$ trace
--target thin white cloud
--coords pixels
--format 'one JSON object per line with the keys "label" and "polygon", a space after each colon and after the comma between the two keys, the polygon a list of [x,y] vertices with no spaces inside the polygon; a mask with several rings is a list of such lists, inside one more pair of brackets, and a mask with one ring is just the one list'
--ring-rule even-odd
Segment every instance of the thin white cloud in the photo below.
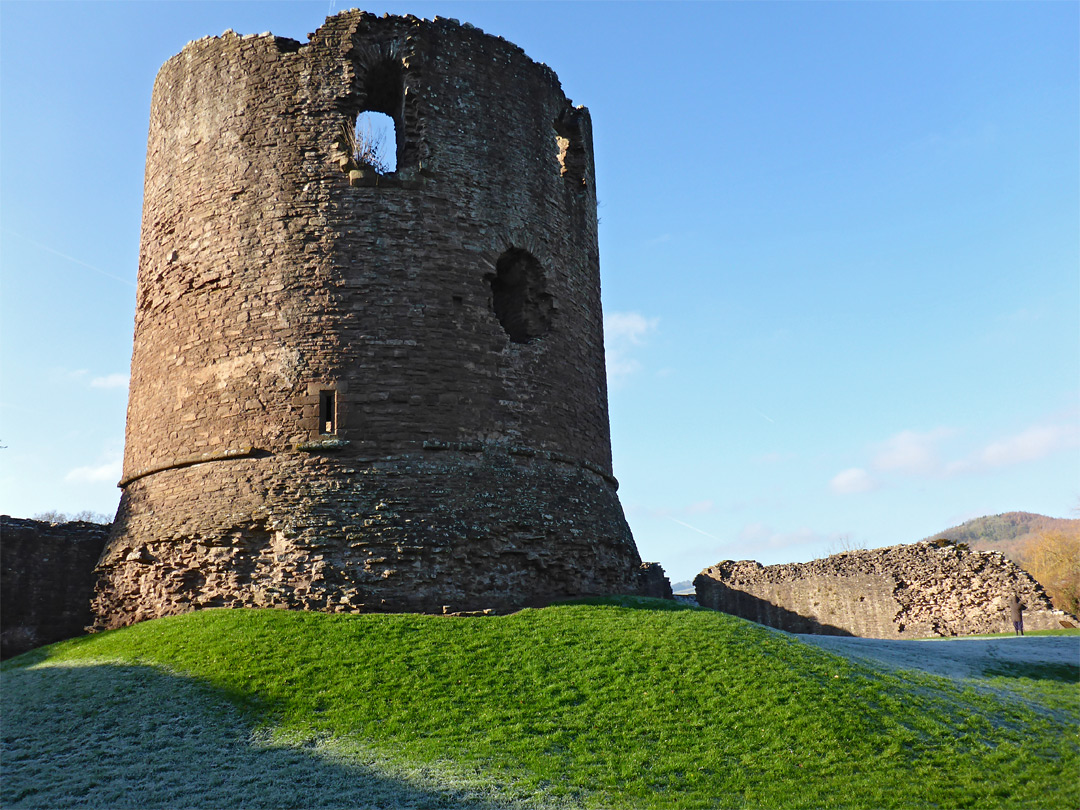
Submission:
{"label": "thin white cloud", "polygon": [[74,468],[67,473],[64,480],[73,483],[96,483],[109,482],[114,483],[120,479],[122,472],[122,459],[117,459],[95,466],[83,466]]}
{"label": "thin white cloud", "polygon": [[740,533],[738,538],[740,542],[745,543],[764,542],[773,533],[771,529],[761,522],[756,522],[745,525]]}
{"label": "thin white cloud", "polygon": [[646,336],[657,329],[660,318],[648,318],[637,312],[613,312],[604,314],[605,341],[624,342],[636,345],[642,344]]}
{"label": "thin white cloud", "polygon": [[958,459],[946,463],[942,468],[942,475],[946,477],[952,477],[978,471],[979,467],[972,459]]}
{"label": "thin white cloud", "polygon": [[[639,503],[628,503],[623,506],[627,514],[652,518],[662,518],[679,521],[672,516],[677,515],[686,516],[704,514],[716,511],[715,502],[709,498],[683,506],[650,506]],[[696,531],[701,531],[696,527],[688,526]]]}
{"label": "thin white cloud", "polygon": [[712,499],[707,499],[688,505],[685,510],[687,514],[701,514],[713,511],[714,507],[714,503]]}
{"label": "thin white cloud", "polygon": [[645,344],[649,336],[657,331],[660,318],[649,318],[637,312],[613,312],[604,315],[605,346],[608,383],[615,384],[641,370],[641,363],[630,355],[634,348]]}
{"label": "thin white cloud", "polygon": [[666,507],[656,507],[638,503],[629,503],[624,506],[624,512],[631,515],[653,518],[667,518],[676,510]]}
{"label": "thin white cloud", "polygon": [[686,528],[710,538],[719,542],[723,542],[721,539],[706,531],[681,520],[669,516],[669,520],[670,520]]}
{"label": "thin white cloud", "polygon": [[741,531],[738,538],[739,544],[750,545],[759,547],[764,546],[771,549],[786,548],[823,542],[825,538],[821,535],[806,527],[786,532],[778,532],[771,527],[759,522],[746,524]]}
{"label": "thin white cloud", "polygon": [[954,435],[955,431],[942,427],[926,432],[907,430],[900,432],[879,445],[878,450],[873,459],[873,467],[882,471],[897,471],[917,475],[932,475],[940,472],[942,468],[938,446],[942,440]]}
{"label": "thin white cloud", "polygon": [[859,468],[851,468],[841,472],[832,478],[829,485],[831,490],[837,494],[852,494],[870,491],[877,488],[877,483],[865,469]]}
{"label": "thin white cloud", "polygon": [[771,536],[766,544],[771,548],[788,548],[794,546],[800,546],[822,542],[822,537],[808,528],[802,528],[791,532],[778,532]]}
{"label": "thin white cloud", "polygon": [[123,373],[112,373],[93,377],[88,369],[69,369],[60,367],[51,369],[48,373],[52,381],[58,383],[69,383],[103,389],[118,388],[127,388],[129,380],[128,375]]}
{"label": "thin white cloud", "polygon": [[82,260],[59,251],[4,227],[4,232],[11,234],[33,245],[39,249],[60,257],[72,263],[94,271],[104,276],[134,288],[136,286],[134,282],[127,278],[123,278]]}
{"label": "thin white cloud", "polygon": [[1036,461],[1048,456],[1058,451],[1077,447],[1080,443],[1080,432],[1075,424],[1057,424],[1031,427],[1017,434],[991,443],[984,448],[978,456],[978,460],[986,467],[997,468]]}
{"label": "thin white cloud", "polygon": [[113,388],[127,388],[129,379],[128,375],[120,373],[115,373],[107,375],[92,378],[89,385],[94,388],[102,388],[106,389]]}
{"label": "thin white cloud", "polygon": [[[941,427],[928,431],[905,430],[872,447],[871,467],[878,473],[893,473],[920,478],[944,478],[987,472],[1038,461],[1055,453],[1080,447],[1080,427],[1075,413],[1055,415],[1054,420],[1031,426],[1015,434],[990,441],[980,448],[951,459],[943,458],[943,444],[958,433],[953,428]],[[839,494],[850,494],[876,488],[891,479],[872,476],[864,468],[854,467],[840,473],[831,480],[830,489]]]}
{"label": "thin white cloud", "polygon": [[641,370],[642,367],[639,361],[633,359],[624,357],[621,353],[614,350],[608,350],[606,356],[606,371],[609,382],[613,384],[617,383]]}

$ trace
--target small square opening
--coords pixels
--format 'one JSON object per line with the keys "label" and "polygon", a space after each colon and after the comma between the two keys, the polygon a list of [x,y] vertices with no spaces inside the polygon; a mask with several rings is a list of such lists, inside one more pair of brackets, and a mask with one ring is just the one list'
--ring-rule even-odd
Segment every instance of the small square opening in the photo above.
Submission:
{"label": "small square opening", "polygon": [[335,391],[321,391],[319,399],[319,430],[320,434],[332,434],[336,433],[336,402]]}

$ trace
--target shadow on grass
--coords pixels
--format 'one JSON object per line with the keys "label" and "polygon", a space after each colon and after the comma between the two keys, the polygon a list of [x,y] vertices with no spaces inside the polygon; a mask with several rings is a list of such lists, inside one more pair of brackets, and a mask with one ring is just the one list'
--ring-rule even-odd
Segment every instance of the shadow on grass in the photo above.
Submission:
{"label": "shadow on grass", "polygon": [[174,808],[403,807],[485,809],[509,806],[477,782],[456,787],[436,768],[411,768],[390,762],[357,743],[347,748],[310,741],[295,746],[272,742],[268,733],[258,731],[220,691],[146,666],[99,665],[4,668],[3,679],[2,779],[0,783],[0,807],[31,807]]}
{"label": "shadow on grass", "polygon": [[705,605],[691,605],[674,600],[633,596],[594,597],[570,600],[556,604],[608,605],[626,608],[659,611],[680,611],[685,610],[718,612],[744,619],[763,626],[798,634],[823,635],[846,637],[855,637],[853,633],[843,628],[821,622],[813,617],[803,615],[748,593],[731,589],[731,610],[725,610]]}
{"label": "shadow on grass", "polygon": [[1080,683],[1080,665],[1067,663],[1055,663],[1035,662],[1031,663],[1017,662],[999,662],[985,668],[983,674],[987,677],[997,677],[1022,678],[1036,680],[1051,680],[1072,683]]}

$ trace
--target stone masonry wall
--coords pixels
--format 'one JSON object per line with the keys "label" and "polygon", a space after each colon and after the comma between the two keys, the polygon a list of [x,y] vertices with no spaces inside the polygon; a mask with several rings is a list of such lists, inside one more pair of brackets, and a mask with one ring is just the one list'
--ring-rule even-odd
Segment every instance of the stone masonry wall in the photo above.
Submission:
{"label": "stone masonry wall", "polygon": [[90,603],[94,585],[94,567],[105,545],[109,532],[109,526],[86,522],[52,523],[14,518],[0,515],[0,658],[7,658],[49,643],[81,635],[92,619]]}
{"label": "stone masonry wall", "polygon": [[1035,579],[999,553],[969,550],[961,545],[922,543],[848,552],[805,563],[765,566],[753,561],[724,561],[701,572],[694,580],[699,604],[791,632],[886,638],[909,638],[962,635],[1013,630],[1006,606],[1009,593],[1015,593],[1024,605],[1025,629],[1056,629],[1067,615],[1053,609],[1050,600]]}
{"label": "stone masonry wall", "polygon": [[[192,43],[163,66],[155,83],[148,147],[125,478],[187,461],[251,447],[277,452],[320,437],[318,391],[337,392],[338,438],[349,441],[344,455],[385,455],[418,450],[425,440],[523,445],[573,456],[611,473],[588,111],[571,106],[553,73],[504,40],[450,22],[346,13],[329,19],[307,45],[269,36],[209,38]],[[350,182],[340,163],[339,134],[374,91],[366,77],[391,68],[402,142],[397,173]],[[492,278],[500,258],[517,249],[538,261],[551,308],[549,333],[525,343],[511,341],[493,310]],[[557,123],[569,117],[587,160],[575,180],[562,173]]]}
{"label": "stone masonry wall", "polygon": [[[162,67],[155,83],[149,130],[135,330],[121,504],[111,542],[102,559],[95,608],[101,628],[209,605],[274,604],[330,610],[489,608],[575,595],[634,591],[639,561],[612,479],[601,313],[591,126],[587,109],[571,105],[553,72],[508,42],[452,20],[383,17],[352,11],[333,16],[304,44],[270,35],[213,37],[191,43]],[[383,175],[351,158],[342,134],[363,110],[389,114],[396,126],[397,170]]]}
{"label": "stone masonry wall", "polygon": [[[163,471],[152,488],[139,481],[128,486],[116,524],[127,527],[113,539],[102,561],[95,610],[102,630],[198,608],[260,606],[340,612],[499,610],[576,596],[638,591],[638,573],[625,562],[635,552],[621,513],[611,508],[612,484],[571,463],[537,463],[532,457],[478,448],[476,452],[430,450],[408,457],[354,464],[333,455],[300,456],[270,466],[257,459]],[[193,517],[188,498],[196,491],[207,505]],[[278,509],[277,499],[293,505],[291,510]]]}
{"label": "stone masonry wall", "polygon": [[653,562],[646,562],[640,566],[638,582],[640,595],[660,599],[674,599],[672,588],[669,580],[660,564]]}

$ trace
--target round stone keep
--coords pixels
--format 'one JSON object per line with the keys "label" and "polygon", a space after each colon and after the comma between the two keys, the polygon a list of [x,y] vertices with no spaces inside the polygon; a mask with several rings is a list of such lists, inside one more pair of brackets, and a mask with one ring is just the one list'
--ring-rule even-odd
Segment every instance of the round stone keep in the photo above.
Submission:
{"label": "round stone keep", "polygon": [[[305,44],[270,35],[210,37],[191,43],[162,67],[154,87],[148,143],[135,328],[121,504],[101,562],[94,604],[97,628],[108,628],[205,607],[263,606],[331,611],[424,611],[505,609],[569,597],[634,591],[640,560],[617,497],[611,463],[601,311],[592,143],[588,111],[567,100],[554,73],[508,42],[452,20],[376,16],[354,11],[333,16]],[[364,121],[375,113],[391,124],[376,158]]]}

